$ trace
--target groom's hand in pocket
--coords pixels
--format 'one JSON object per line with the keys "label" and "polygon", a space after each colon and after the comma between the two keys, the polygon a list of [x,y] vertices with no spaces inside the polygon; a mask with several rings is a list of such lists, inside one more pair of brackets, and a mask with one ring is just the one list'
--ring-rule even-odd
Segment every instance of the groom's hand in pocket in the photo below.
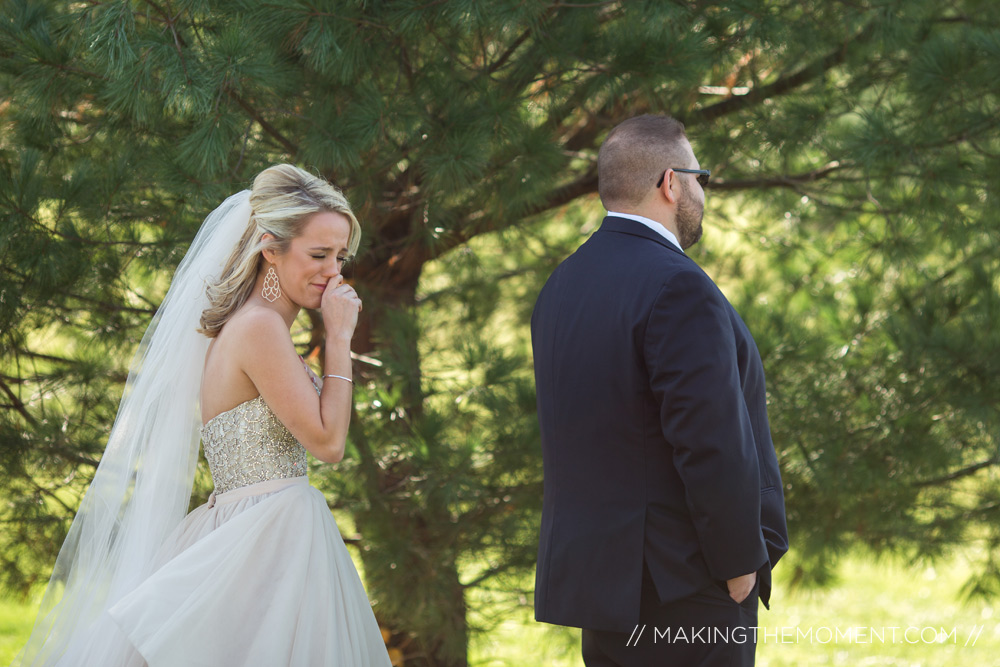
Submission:
{"label": "groom's hand in pocket", "polygon": [[756,571],[751,573],[727,580],[727,585],[730,597],[738,604],[743,602],[751,592],[756,582]]}

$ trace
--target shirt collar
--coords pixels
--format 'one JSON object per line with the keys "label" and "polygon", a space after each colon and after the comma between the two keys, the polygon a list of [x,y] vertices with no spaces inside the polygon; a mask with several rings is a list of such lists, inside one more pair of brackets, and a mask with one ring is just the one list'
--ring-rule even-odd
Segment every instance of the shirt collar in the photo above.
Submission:
{"label": "shirt collar", "polygon": [[648,218],[642,216],[617,212],[609,211],[607,215],[632,220],[638,222],[650,228],[661,235],[676,246],[679,250],[684,251],[675,235],[661,224]]}

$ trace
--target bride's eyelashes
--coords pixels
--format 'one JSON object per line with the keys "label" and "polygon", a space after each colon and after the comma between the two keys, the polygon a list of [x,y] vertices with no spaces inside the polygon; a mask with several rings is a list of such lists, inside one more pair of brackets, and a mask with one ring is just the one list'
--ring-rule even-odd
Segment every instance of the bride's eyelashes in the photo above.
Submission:
{"label": "bride's eyelashes", "polygon": [[[351,260],[351,256],[338,256],[337,261],[343,265]],[[326,259],[326,255],[311,255],[311,257],[315,259],[320,260]]]}

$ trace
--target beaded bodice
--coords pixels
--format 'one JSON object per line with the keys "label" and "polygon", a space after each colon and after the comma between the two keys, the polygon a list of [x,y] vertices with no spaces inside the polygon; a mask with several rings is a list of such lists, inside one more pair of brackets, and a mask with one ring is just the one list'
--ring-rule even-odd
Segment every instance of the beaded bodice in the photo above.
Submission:
{"label": "beaded bodice", "polygon": [[217,493],[222,493],[255,483],[276,479],[307,475],[307,452],[278,419],[260,395],[214,417],[202,427],[201,432],[205,454]]}

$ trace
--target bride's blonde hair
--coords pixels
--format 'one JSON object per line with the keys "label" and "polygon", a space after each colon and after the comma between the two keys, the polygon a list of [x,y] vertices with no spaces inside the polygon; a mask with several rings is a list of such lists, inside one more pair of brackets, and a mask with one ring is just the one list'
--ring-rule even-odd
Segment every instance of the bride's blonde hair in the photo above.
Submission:
{"label": "bride's blonde hair", "polygon": [[[219,278],[206,287],[210,306],[202,312],[199,332],[211,338],[215,337],[234,312],[247,301],[253,289],[263,258],[260,251],[270,248],[281,254],[287,251],[291,240],[300,235],[309,217],[320,212],[340,213],[349,219],[351,227],[347,250],[352,257],[356,252],[361,239],[361,228],[347,200],[339,189],[325,180],[290,164],[280,164],[265,169],[254,180],[250,196],[251,214],[245,231],[229,257]],[[261,240],[265,232],[274,235],[274,240]]]}

